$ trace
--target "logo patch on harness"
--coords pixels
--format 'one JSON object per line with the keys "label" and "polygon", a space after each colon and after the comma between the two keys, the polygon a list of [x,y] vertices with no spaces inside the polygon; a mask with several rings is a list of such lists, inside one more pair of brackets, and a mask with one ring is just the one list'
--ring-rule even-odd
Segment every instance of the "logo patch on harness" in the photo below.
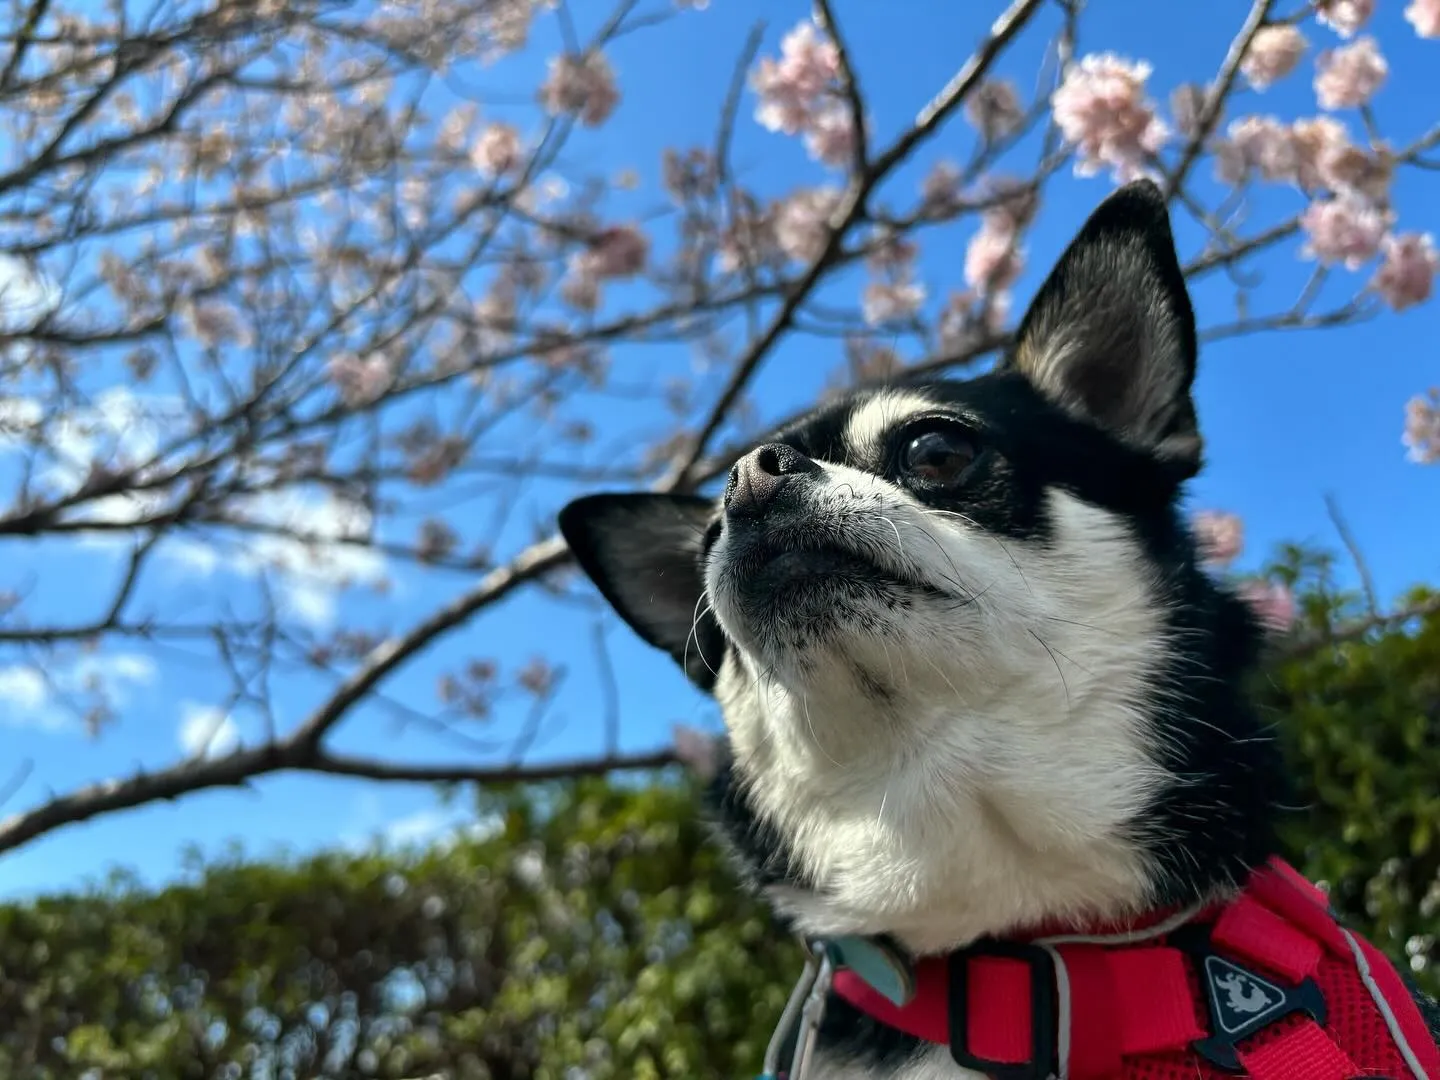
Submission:
{"label": "logo patch on harness", "polygon": [[1212,1017],[1219,1030],[1227,1035],[1256,1030],[1271,1018],[1276,1018],[1285,1011],[1286,995],[1282,989],[1228,961],[1212,954],[1204,958],[1204,967]]}
{"label": "logo patch on harness", "polygon": [[1216,953],[1211,946],[1209,926],[1193,924],[1182,928],[1171,935],[1171,944],[1190,954],[1204,987],[1211,1034],[1191,1044],[1194,1050],[1212,1064],[1228,1072],[1243,1073],[1237,1048],[1240,1043],[1275,1022],[1296,1013],[1303,1013],[1320,1026],[1324,1027],[1327,1012],[1324,997],[1315,981],[1308,977],[1295,985],[1282,985]]}

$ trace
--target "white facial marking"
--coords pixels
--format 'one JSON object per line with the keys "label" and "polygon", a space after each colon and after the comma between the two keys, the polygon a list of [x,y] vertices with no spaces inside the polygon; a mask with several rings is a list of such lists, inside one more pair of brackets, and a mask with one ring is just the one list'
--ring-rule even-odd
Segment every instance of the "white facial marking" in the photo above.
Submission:
{"label": "white facial marking", "polygon": [[871,460],[879,455],[880,448],[886,435],[895,430],[907,417],[933,409],[934,403],[923,395],[908,391],[884,391],[869,399],[852,413],[846,424],[844,440],[852,459]]}

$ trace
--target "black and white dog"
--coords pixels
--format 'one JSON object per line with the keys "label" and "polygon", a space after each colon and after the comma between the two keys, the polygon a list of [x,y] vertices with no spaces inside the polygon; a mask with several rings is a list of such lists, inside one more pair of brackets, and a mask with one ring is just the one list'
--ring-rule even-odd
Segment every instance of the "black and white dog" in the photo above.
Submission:
{"label": "black and white dog", "polygon": [[[1283,776],[1275,745],[1240,688],[1262,641],[1248,607],[1204,572],[1178,505],[1184,484],[1201,468],[1202,444],[1191,394],[1197,351],[1194,319],[1159,189],[1144,180],[1112,194],[1086,224],[1034,299],[1011,351],[993,372],[967,381],[903,385],[859,394],[811,413],[741,458],[720,500],[644,493],[591,495],[564,508],[560,527],[584,570],[637,634],[670,654],[723,708],[731,759],[716,782],[716,816],[748,876],[790,928],[807,937],[880,936],[917,957],[1035,926],[1086,926],[1209,901],[1236,891],[1273,851],[1272,825]],[[881,1026],[838,1000],[831,1003],[812,1077],[974,1078],[944,1050]]]}

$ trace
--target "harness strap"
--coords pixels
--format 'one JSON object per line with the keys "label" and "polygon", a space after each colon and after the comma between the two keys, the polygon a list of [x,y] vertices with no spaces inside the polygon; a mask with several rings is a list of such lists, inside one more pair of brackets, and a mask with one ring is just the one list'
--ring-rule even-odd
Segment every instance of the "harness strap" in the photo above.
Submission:
{"label": "harness strap", "polygon": [[1440,1076],[1440,1056],[1415,1009],[1394,969],[1369,943],[1351,937],[1330,914],[1325,894],[1278,858],[1253,875],[1244,893],[1205,921],[1144,935],[1001,942],[988,941],[916,964],[913,996],[901,1005],[893,1003],[847,969],[836,973],[835,990],[859,1009],[888,1026],[950,1049],[956,1062],[999,1080],[1044,1080],[1054,1072],[1071,1080],[1110,1080],[1123,1073],[1125,1059],[1192,1051],[1251,1080],[1356,1080],[1363,1072],[1325,1029],[1326,1005],[1314,980],[1327,955],[1360,968],[1360,974],[1416,1076]]}
{"label": "harness strap", "polygon": [[1247,1075],[1252,1080],[1359,1080],[1363,1073],[1325,1031],[1309,1019],[1287,1030],[1280,1036],[1253,1049],[1239,1051],[1238,1055]]}
{"label": "harness strap", "polygon": [[1293,982],[1316,975],[1324,950],[1320,943],[1250,895],[1243,895],[1223,911],[1212,932],[1212,942],[1223,950]]}

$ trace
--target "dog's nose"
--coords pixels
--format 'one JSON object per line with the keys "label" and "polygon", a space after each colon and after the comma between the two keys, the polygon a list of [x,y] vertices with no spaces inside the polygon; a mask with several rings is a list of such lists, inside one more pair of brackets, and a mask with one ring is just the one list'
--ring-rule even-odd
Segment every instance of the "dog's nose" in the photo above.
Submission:
{"label": "dog's nose", "polygon": [[734,517],[755,517],[762,514],[782,488],[795,476],[820,471],[820,466],[795,448],[779,443],[762,445],[741,458],[731,470],[723,501],[727,515]]}

